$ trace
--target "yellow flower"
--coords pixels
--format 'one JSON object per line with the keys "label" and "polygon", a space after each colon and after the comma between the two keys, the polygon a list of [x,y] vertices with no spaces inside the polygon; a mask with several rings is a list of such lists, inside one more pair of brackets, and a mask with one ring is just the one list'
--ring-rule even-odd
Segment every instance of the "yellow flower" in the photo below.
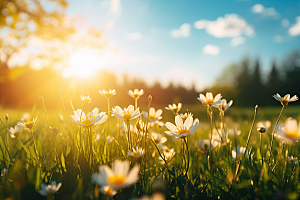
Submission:
{"label": "yellow flower", "polygon": [[113,188],[120,189],[135,183],[138,181],[139,166],[135,165],[129,172],[129,169],[130,165],[128,160],[123,161],[117,160],[116,160],[113,165],[113,170],[112,170],[107,166],[102,164],[99,168],[99,174],[97,174],[93,173],[91,178],[96,184],[104,186],[109,186]]}
{"label": "yellow flower", "polygon": [[22,122],[18,122],[17,125],[22,126],[31,130],[36,121],[38,117],[34,118],[33,118],[32,122],[31,120],[25,121],[22,119],[23,123]]}
{"label": "yellow flower", "polygon": [[115,89],[111,90],[111,89],[107,90],[99,90],[99,93],[104,96],[108,99],[112,96],[116,94]]}
{"label": "yellow flower", "polygon": [[113,111],[112,112],[114,116],[125,121],[127,121],[127,122],[140,116],[142,113],[141,114],[138,107],[135,111],[133,105],[129,105],[128,107],[123,110],[118,106],[114,107]]}
{"label": "yellow flower", "polygon": [[132,148],[132,151],[127,150],[129,151],[127,152],[128,154],[129,155],[136,158],[140,158],[140,157],[144,156],[145,152],[145,150],[140,147],[136,146],[136,149]]}
{"label": "yellow flower", "polygon": [[[159,120],[162,119],[162,118],[161,113],[162,115],[162,110],[160,109],[159,108],[156,112],[155,110],[152,106],[149,110],[149,120],[150,122],[154,122]],[[146,112],[144,112],[143,115],[146,119],[148,117],[148,113]]]}
{"label": "yellow flower", "polygon": [[201,95],[197,98],[201,103],[202,101],[202,104],[206,106],[210,106],[214,104],[218,105],[220,102],[222,97],[221,94],[217,94],[215,97],[215,99],[213,96],[211,92],[207,92],[206,94],[206,98],[203,94],[199,94]]}
{"label": "yellow flower", "polygon": [[290,117],[291,118],[287,118],[284,124],[279,124],[276,128],[275,132],[275,137],[280,140],[286,143],[293,144],[294,144],[300,140],[300,126],[297,121],[297,120]]}
{"label": "yellow flower", "polygon": [[90,103],[92,100],[92,98],[88,96],[81,95],[80,97],[82,102],[83,101],[85,103]]}
{"label": "yellow flower", "polygon": [[282,97],[277,93],[278,94],[274,94],[273,97],[278,101],[280,101],[283,106],[285,106],[289,104],[287,103],[293,102],[298,100],[298,99],[297,95],[295,95],[291,98],[290,99],[290,94],[287,94],[283,97]]}
{"label": "yellow flower", "polygon": [[78,110],[74,111],[74,115],[71,115],[71,120],[77,124],[84,127],[88,128],[92,126],[97,124],[101,124],[105,122],[109,116],[105,115],[105,112],[102,112],[98,114],[99,110],[96,106],[96,108],[95,107],[91,113],[90,111],[87,115],[80,109],[76,109]]}
{"label": "yellow flower", "polygon": [[165,132],[168,135],[178,138],[183,138],[195,132],[199,124],[199,121],[196,121],[193,125],[193,118],[194,117],[190,116],[186,119],[184,123],[180,115],[177,115],[175,118],[176,127],[173,123],[168,122],[164,125],[170,130]]}
{"label": "yellow flower", "polygon": [[178,103],[178,107],[177,105],[173,103],[173,105],[169,104],[168,107],[165,107],[166,110],[170,110],[171,111],[175,114],[177,114],[180,110],[182,107],[182,103]]}
{"label": "yellow flower", "polygon": [[144,93],[143,89],[140,90],[140,91],[137,89],[133,90],[135,91],[130,90],[127,92],[129,96],[130,96],[135,99],[139,99],[141,95],[142,96]]}

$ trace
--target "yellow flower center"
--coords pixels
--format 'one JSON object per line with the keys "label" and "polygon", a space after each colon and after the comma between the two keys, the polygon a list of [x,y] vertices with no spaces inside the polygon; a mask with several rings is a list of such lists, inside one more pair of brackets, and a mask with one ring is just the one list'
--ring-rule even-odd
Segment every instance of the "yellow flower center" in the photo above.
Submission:
{"label": "yellow flower center", "polygon": [[140,156],[141,154],[141,152],[139,150],[131,153],[135,156]]}
{"label": "yellow flower center", "polygon": [[34,123],[33,121],[29,121],[25,123],[24,123],[26,127],[26,128],[31,129],[33,127]]}
{"label": "yellow flower center", "polygon": [[206,103],[209,104],[210,104],[214,103],[214,99],[206,99]]}
{"label": "yellow flower center", "polygon": [[155,119],[156,117],[155,113],[154,115],[149,114],[149,118],[151,119]]}
{"label": "yellow flower center", "polygon": [[134,111],[124,111],[122,115],[122,117],[128,121],[129,121],[132,116],[133,112]]}
{"label": "yellow flower center", "polygon": [[137,93],[134,93],[133,96],[133,98],[137,99],[141,96]]}
{"label": "yellow flower center", "polygon": [[189,133],[189,129],[186,128],[188,127],[182,126],[181,127],[176,129],[176,133],[180,135],[187,133]]}
{"label": "yellow flower center", "polygon": [[285,134],[286,136],[287,137],[292,139],[296,139],[300,137],[298,130],[294,129],[295,130],[287,130]]}
{"label": "yellow flower center", "polygon": [[188,118],[188,114],[185,114],[185,116],[184,114],[182,118],[185,120]]}
{"label": "yellow flower center", "polygon": [[114,175],[110,177],[109,176],[108,181],[111,185],[112,184],[119,186],[123,184],[125,182],[126,178],[124,175]]}
{"label": "yellow flower center", "polygon": [[154,142],[157,144],[161,142],[161,139],[157,138],[156,139],[155,137]]}
{"label": "yellow flower center", "polygon": [[136,134],[136,130],[132,129],[130,130],[131,134],[135,135]]}
{"label": "yellow flower center", "polygon": [[92,100],[92,98],[88,97],[82,97],[81,100],[85,103],[90,103]]}
{"label": "yellow flower center", "polygon": [[170,149],[167,147],[163,150],[168,153],[170,152]]}
{"label": "yellow flower center", "polygon": [[86,125],[88,125],[92,123],[92,122],[94,122],[89,119],[88,118],[87,116],[85,120],[81,120],[82,123]]}
{"label": "yellow flower center", "polygon": [[284,105],[288,105],[289,101],[288,99],[284,98],[282,98],[282,100],[281,104]]}

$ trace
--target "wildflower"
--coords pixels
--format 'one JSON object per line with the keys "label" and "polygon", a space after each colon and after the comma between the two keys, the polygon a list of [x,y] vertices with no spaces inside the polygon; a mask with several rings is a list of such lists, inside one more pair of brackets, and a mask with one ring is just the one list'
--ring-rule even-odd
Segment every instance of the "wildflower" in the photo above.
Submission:
{"label": "wildflower", "polygon": [[130,105],[126,108],[124,108],[124,111],[118,106],[115,107],[113,111],[114,116],[127,122],[140,116],[142,113],[141,114],[138,107],[135,111],[133,105]]}
{"label": "wildflower", "polygon": [[100,192],[101,190],[101,194],[102,192],[104,196],[107,196],[112,197],[117,193],[116,190],[115,191],[112,187],[108,186],[103,186],[102,188],[101,186]]}
{"label": "wildflower", "polygon": [[155,125],[156,123],[159,128],[160,128],[164,127],[164,123],[160,121],[155,121]]}
{"label": "wildflower", "polygon": [[241,135],[241,130],[228,129],[227,134],[228,132],[228,136],[235,136],[236,133],[236,137],[237,136]]}
{"label": "wildflower", "polygon": [[[197,150],[201,152],[202,153],[206,153],[209,148],[210,150],[210,140],[208,139],[204,139],[201,141],[202,140],[198,140],[197,146]],[[211,145],[211,147],[212,149],[216,147],[218,144],[215,140]]]}
{"label": "wildflower", "polygon": [[172,152],[170,153],[174,152],[174,149],[170,149],[170,148],[166,146],[161,144],[160,142],[159,145],[159,146],[161,150],[165,153],[169,153]]}
{"label": "wildflower", "polygon": [[296,157],[290,156],[292,157],[287,156],[287,160],[290,162],[294,162],[293,163],[297,162],[298,158]]}
{"label": "wildflower", "polygon": [[158,133],[152,132],[151,135],[152,140],[157,144],[162,144],[166,142],[167,140],[167,138],[166,137],[162,137],[162,135]]}
{"label": "wildflower", "polygon": [[144,93],[143,89],[140,90],[140,91],[137,89],[133,90],[135,91],[130,90],[127,92],[129,96],[130,96],[135,99],[139,99],[141,95],[142,96]]}
{"label": "wildflower", "polygon": [[136,146],[136,149],[132,148],[132,151],[127,150],[129,151],[127,152],[128,154],[129,155],[136,158],[140,158],[140,157],[144,156],[145,152],[145,150],[140,147]]}
{"label": "wildflower", "polygon": [[24,113],[22,117],[22,121],[26,122],[30,120],[30,114],[28,113]]}
{"label": "wildflower", "polygon": [[183,120],[186,120],[189,116],[193,116],[193,114],[189,112],[182,114],[179,115],[181,116]]}
{"label": "wildflower", "polygon": [[231,100],[227,105],[227,101],[226,99],[222,99],[222,100],[212,104],[212,105],[222,111],[226,111],[233,103],[233,100]]}
{"label": "wildflower", "polygon": [[169,104],[168,107],[165,107],[166,110],[168,110],[172,111],[175,115],[179,112],[182,107],[182,103],[178,103],[178,105],[177,105],[173,103],[173,105]]}
{"label": "wildflower", "polygon": [[138,181],[139,165],[135,165],[129,172],[129,161],[127,160],[124,161],[116,160],[113,165],[113,170],[112,170],[107,166],[102,164],[99,168],[99,174],[97,174],[93,173],[91,179],[97,184],[103,186],[109,186],[116,189],[123,188],[134,183]]}
{"label": "wildflower", "polygon": [[50,185],[41,184],[40,187],[41,189],[38,191],[41,195],[46,196],[51,196],[55,194],[60,188],[62,184],[63,183],[58,183],[57,185],[56,181],[52,181]]}
{"label": "wildflower", "polygon": [[34,118],[33,118],[32,122],[31,120],[25,121],[22,119],[23,123],[22,122],[18,122],[17,125],[22,126],[31,130],[36,121],[38,117]]}
{"label": "wildflower", "polygon": [[111,90],[111,89],[107,90],[99,90],[99,93],[103,96],[104,96],[108,99],[112,96],[116,94],[115,89]]}
{"label": "wildflower", "polygon": [[107,135],[107,140],[108,144],[110,144],[114,141],[114,137],[108,136]]}
{"label": "wildflower", "polygon": [[[162,119],[162,118],[161,113],[162,115],[162,111],[163,110],[159,109],[155,112],[155,110],[152,106],[149,111],[149,120],[150,122],[154,122],[159,120]],[[146,119],[148,117],[148,113],[146,111],[145,113],[144,111],[143,115]]]}
{"label": "wildflower", "polygon": [[101,124],[105,122],[109,116],[105,115],[105,112],[102,112],[98,114],[99,109],[96,106],[96,109],[95,107],[91,113],[90,111],[87,115],[80,109],[76,109],[78,110],[74,111],[74,115],[71,115],[71,120],[77,124],[84,127],[88,128],[92,126],[97,124]]}
{"label": "wildflower", "polygon": [[[219,143],[222,147],[223,146],[230,142],[230,140],[225,138],[227,137],[226,136],[224,132],[223,133],[221,136],[221,139],[220,136],[217,131],[217,129],[216,131],[214,128],[213,133],[212,139],[217,142],[217,146]],[[219,130],[218,130],[220,134],[221,132],[220,128]]]}
{"label": "wildflower", "polygon": [[170,162],[170,161],[173,157],[175,155],[175,151],[171,151],[173,152],[164,152],[162,156],[164,157],[162,158],[163,157],[159,157],[160,163],[162,165]]}
{"label": "wildflower", "polygon": [[206,106],[210,106],[214,104],[217,105],[220,103],[222,97],[221,94],[217,94],[215,97],[215,99],[213,96],[211,92],[207,92],[206,95],[206,97],[202,94],[201,93],[197,99],[201,102],[202,102],[202,104]]}
{"label": "wildflower", "polygon": [[90,103],[92,100],[92,98],[88,96],[81,95],[80,97],[82,102],[83,101],[85,103]]}
{"label": "wildflower", "polygon": [[297,95],[295,95],[291,98],[290,99],[290,94],[287,94],[283,97],[282,97],[277,93],[278,94],[274,94],[273,97],[278,101],[280,101],[283,106],[285,106],[289,104],[287,103],[293,102],[298,100],[298,99]]}
{"label": "wildflower", "polygon": [[245,152],[246,148],[245,147],[241,147],[237,146],[237,151],[235,147],[233,148],[232,153],[233,160],[237,160],[235,159],[242,157]]}
{"label": "wildflower", "polygon": [[261,121],[257,123],[257,131],[261,133],[267,132],[266,131],[269,127],[270,129],[271,123],[268,119],[267,121]]}
{"label": "wildflower", "polygon": [[10,130],[10,134],[12,138],[18,138],[20,135],[21,129],[20,131],[19,125],[16,125],[15,128],[11,127]]}
{"label": "wildflower", "polygon": [[176,127],[173,123],[168,122],[164,125],[170,130],[165,132],[168,135],[173,136],[177,138],[183,138],[187,136],[196,131],[197,126],[198,128],[199,121],[196,121],[193,125],[193,118],[194,117],[190,116],[186,119],[184,123],[180,115],[177,115],[175,118]]}
{"label": "wildflower", "polygon": [[7,113],[5,116],[5,120],[8,121],[9,117]]}
{"label": "wildflower", "polygon": [[293,144],[299,140],[300,138],[300,127],[297,122],[297,120],[290,117],[289,119],[288,117],[284,123],[285,124],[279,124],[276,128],[275,132],[275,137],[280,140],[286,143]]}

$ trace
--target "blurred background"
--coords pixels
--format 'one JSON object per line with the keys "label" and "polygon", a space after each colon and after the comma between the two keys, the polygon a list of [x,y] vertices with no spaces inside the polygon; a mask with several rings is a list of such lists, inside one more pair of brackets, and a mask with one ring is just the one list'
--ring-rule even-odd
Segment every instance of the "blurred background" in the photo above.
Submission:
{"label": "blurred background", "polygon": [[126,94],[129,89],[144,89],[145,93],[138,102],[147,105],[147,98],[150,93],[153,97],[152,105],[166,106],[171,103],[199,104],[197,98],[201,92],[211,91],[215,94],[220,93],[228,100],[233,99],[235,106],[270,106],[279,104],[271,96],[277,92],[283,95],[287,93],[300,95],[299,79],[300,73],[300,1],[188,1],[88,0],[0,0],[0,106],[6,108],[27,108],[40,103],[39,96],[44,96],[47,107],[54,108],[60,106],[59,88],[63,89],[66,101],[73,97],[75,107],[80,100],[79,95],[90,95],[95,105],[102,104],[106,107],[106,99],[97,92],[103,89],[116,89],[117,96],[111,98],[112,105],[126,106],[134,101]]}

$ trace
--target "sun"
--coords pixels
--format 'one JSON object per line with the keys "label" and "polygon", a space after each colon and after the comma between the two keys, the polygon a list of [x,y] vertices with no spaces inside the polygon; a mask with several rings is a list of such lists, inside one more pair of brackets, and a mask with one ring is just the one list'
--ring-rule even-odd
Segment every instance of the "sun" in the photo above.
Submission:
{"label": "sun", "polygon": [[95,48],[85,47],[79,49],[74,52],[69,56],[68,61],[69,68],[66,68],[63,72],[63,77],[67,78],[71,76],[75,76],[79,78],[88,78],[92,77],[95,73],[97,71],[101,68],[101,63],[99,50]]}

